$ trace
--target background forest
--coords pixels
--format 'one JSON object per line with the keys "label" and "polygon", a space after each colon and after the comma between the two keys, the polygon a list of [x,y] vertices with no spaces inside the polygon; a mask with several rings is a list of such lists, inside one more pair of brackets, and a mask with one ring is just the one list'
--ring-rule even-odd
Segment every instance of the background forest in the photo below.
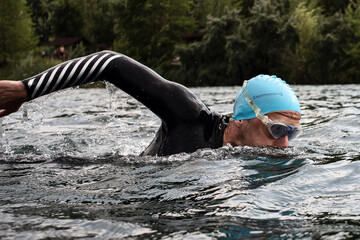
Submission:
{"label": "background forest", "polygon": [[68,59],[73,58],[104,49],[110,49],[127,55],[154,69],[166,78],[182,83],[188,86],[221,85],[241,85],[244,79],[248,79],[258,74],[274,74],[294,84],[327,84],[360,83],[360,0],[166,0],[1,0],[0,9],[0,79],[23,79],[61,62],[50,54],[58,47],[48,43],[60,37],[81,37],[87,41],[77,45],[70,51],[66,48]]}

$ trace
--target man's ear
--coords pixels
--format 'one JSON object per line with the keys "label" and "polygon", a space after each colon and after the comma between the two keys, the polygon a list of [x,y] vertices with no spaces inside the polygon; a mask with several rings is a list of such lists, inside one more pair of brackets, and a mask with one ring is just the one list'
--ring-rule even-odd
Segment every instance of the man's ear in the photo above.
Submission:
{"label": "man's ear", "polygon": [[244,121],[240,120],[236,120],[235,122],[234,120],[234,124],[237,128],[241,128],[242,124],[243,126]]}
{"label": "man's ear", "polygon": [[243,120],[232,120],[230,125],[229,126],[225,131],[224,136],[226,137],[224,142],[227,144],[228,143],[229,143],[233,146],[236,146],[243,145],[242,138],[243,138],[244,130],[243,132],[245,123],[247,122]]}

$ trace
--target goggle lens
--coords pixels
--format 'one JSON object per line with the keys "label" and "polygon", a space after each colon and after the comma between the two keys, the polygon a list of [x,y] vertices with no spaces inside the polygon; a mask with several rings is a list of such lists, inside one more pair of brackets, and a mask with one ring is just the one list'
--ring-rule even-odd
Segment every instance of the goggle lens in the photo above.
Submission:
{"label": "goggle lens", "polygon": [[280,138],[286,135],[288,131],[288,127],[286,125],[278,124],[272,124],[270,128],[270,132],[273,136],[275,138]]}
{"label": "goggle lens", "polygon": [[289,125],[277,123],[275,123],[270,126],[269,130],[271,134],[274,138],[280,138],[286,135],[288,135],[288,140],[290,141],[294,139],[299,135],[301,131],[300,128]]}
{"label": "goggle lens", "polygon": [[297,128],[292,131],[288,133],[288,140],[291,141],[293,140],[299,136],[301,132],[301,129],[299,128]]}

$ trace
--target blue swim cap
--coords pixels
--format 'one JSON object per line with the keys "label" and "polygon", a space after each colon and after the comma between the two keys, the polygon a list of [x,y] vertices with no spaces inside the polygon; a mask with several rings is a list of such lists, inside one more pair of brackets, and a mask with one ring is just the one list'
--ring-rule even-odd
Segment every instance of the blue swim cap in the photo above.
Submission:
{"label": "blue swim cap", "polygon": [[[286,82],[275,76],[263,75],[258,75],[247,82],[246,88],[250,97],[254,102],[261,110],[265,114],[276,111],[293,111],[297,112],[301,114],[300,109],[300,105],[298,100],[294,92]],[[233,120],[241,120],[257,118],[253,110],[247,102],[242,94],[242,88],[238,94],[235,101],[233,113]]]}

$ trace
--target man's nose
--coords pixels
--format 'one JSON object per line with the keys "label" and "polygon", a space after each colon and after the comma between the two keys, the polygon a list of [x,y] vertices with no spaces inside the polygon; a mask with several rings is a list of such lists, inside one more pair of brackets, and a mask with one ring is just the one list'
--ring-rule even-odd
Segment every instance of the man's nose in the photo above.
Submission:
{"label": "man's nose", "polygon": [[283,148],[287,148],[289,145],[288,141],[288,137],[286,134],[285,136],[277,139],[274,139],[274,146]]}

